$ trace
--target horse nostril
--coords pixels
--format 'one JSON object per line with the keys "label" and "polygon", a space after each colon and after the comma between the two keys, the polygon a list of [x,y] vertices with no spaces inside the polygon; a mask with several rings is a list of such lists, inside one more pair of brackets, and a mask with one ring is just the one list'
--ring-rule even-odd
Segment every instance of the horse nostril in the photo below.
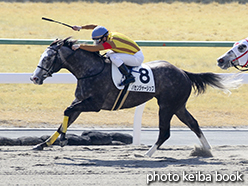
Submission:
{"label": "horse nostril", "polygon": [[224,62],[223,58],[219,59],[218,58],[218,63],[223,63]]}
{"label": "horse nostril", "polygon": [[40,79],[39,78],[34,76],[31,76],[30,79],[31,81],[36,82]]}

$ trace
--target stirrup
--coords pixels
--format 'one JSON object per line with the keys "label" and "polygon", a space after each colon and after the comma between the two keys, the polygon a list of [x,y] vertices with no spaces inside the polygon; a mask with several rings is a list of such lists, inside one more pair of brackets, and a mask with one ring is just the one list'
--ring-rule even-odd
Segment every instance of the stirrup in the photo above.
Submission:
{"label": "stirrup", "polygon": [[126,79],[122,81],[119,85],[120,86],[125,86],[131,83],[134,83],[135,82],[135,78],[131,73],[130,75],[126,77]]}

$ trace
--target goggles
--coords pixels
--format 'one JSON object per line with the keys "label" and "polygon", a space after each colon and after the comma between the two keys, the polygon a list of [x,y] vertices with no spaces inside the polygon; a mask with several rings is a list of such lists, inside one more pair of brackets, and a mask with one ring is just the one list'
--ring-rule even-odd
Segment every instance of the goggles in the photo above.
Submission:
{"label": "goggles", "polygon": [[93,38],[93,39],[96,44],[100,44],[98,43],[102,42],[103,38],[108,35],[108,32],[106,32],[102,37],[98,38]]}
{"label": "goggles", "polygon": [[93,40],[95,44],[99,44],[102,40],[104,38],[94,38]]}

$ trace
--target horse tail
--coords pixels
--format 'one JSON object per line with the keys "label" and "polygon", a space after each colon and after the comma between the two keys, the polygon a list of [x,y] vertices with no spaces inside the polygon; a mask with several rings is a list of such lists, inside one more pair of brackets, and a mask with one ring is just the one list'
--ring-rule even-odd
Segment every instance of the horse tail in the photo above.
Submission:
{"label": "horse tail", "polygon": [[205,93],[207,86],[211,86],[211,87],[220,89],[226,92],[230,93],[229,89],[238,88],[242,83],[242,79],[239,77],[235,76],[231,77],[223,76],[219,74],[212,73],[206,72],[208,73],[193,73],[185,71],[184,71],[192,82],[192,87],[194,88],[196,95]]}

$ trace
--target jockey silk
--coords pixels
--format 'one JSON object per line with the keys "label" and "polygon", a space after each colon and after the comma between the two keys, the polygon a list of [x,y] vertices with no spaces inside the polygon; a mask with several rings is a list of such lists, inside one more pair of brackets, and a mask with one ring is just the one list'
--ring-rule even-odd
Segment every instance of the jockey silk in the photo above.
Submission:
{"label": "jockey silk", "polygon": [[132,41],[131,39],[124,35],[120,33],[116,32],[110,32],[108,37],[108,41],[109,40],[115,43],[116,48],[112,48],[110,49],[112,50],[117,53],[124,53],[133,55],[139,51],[140,51],[140,49],[136,42]]}

